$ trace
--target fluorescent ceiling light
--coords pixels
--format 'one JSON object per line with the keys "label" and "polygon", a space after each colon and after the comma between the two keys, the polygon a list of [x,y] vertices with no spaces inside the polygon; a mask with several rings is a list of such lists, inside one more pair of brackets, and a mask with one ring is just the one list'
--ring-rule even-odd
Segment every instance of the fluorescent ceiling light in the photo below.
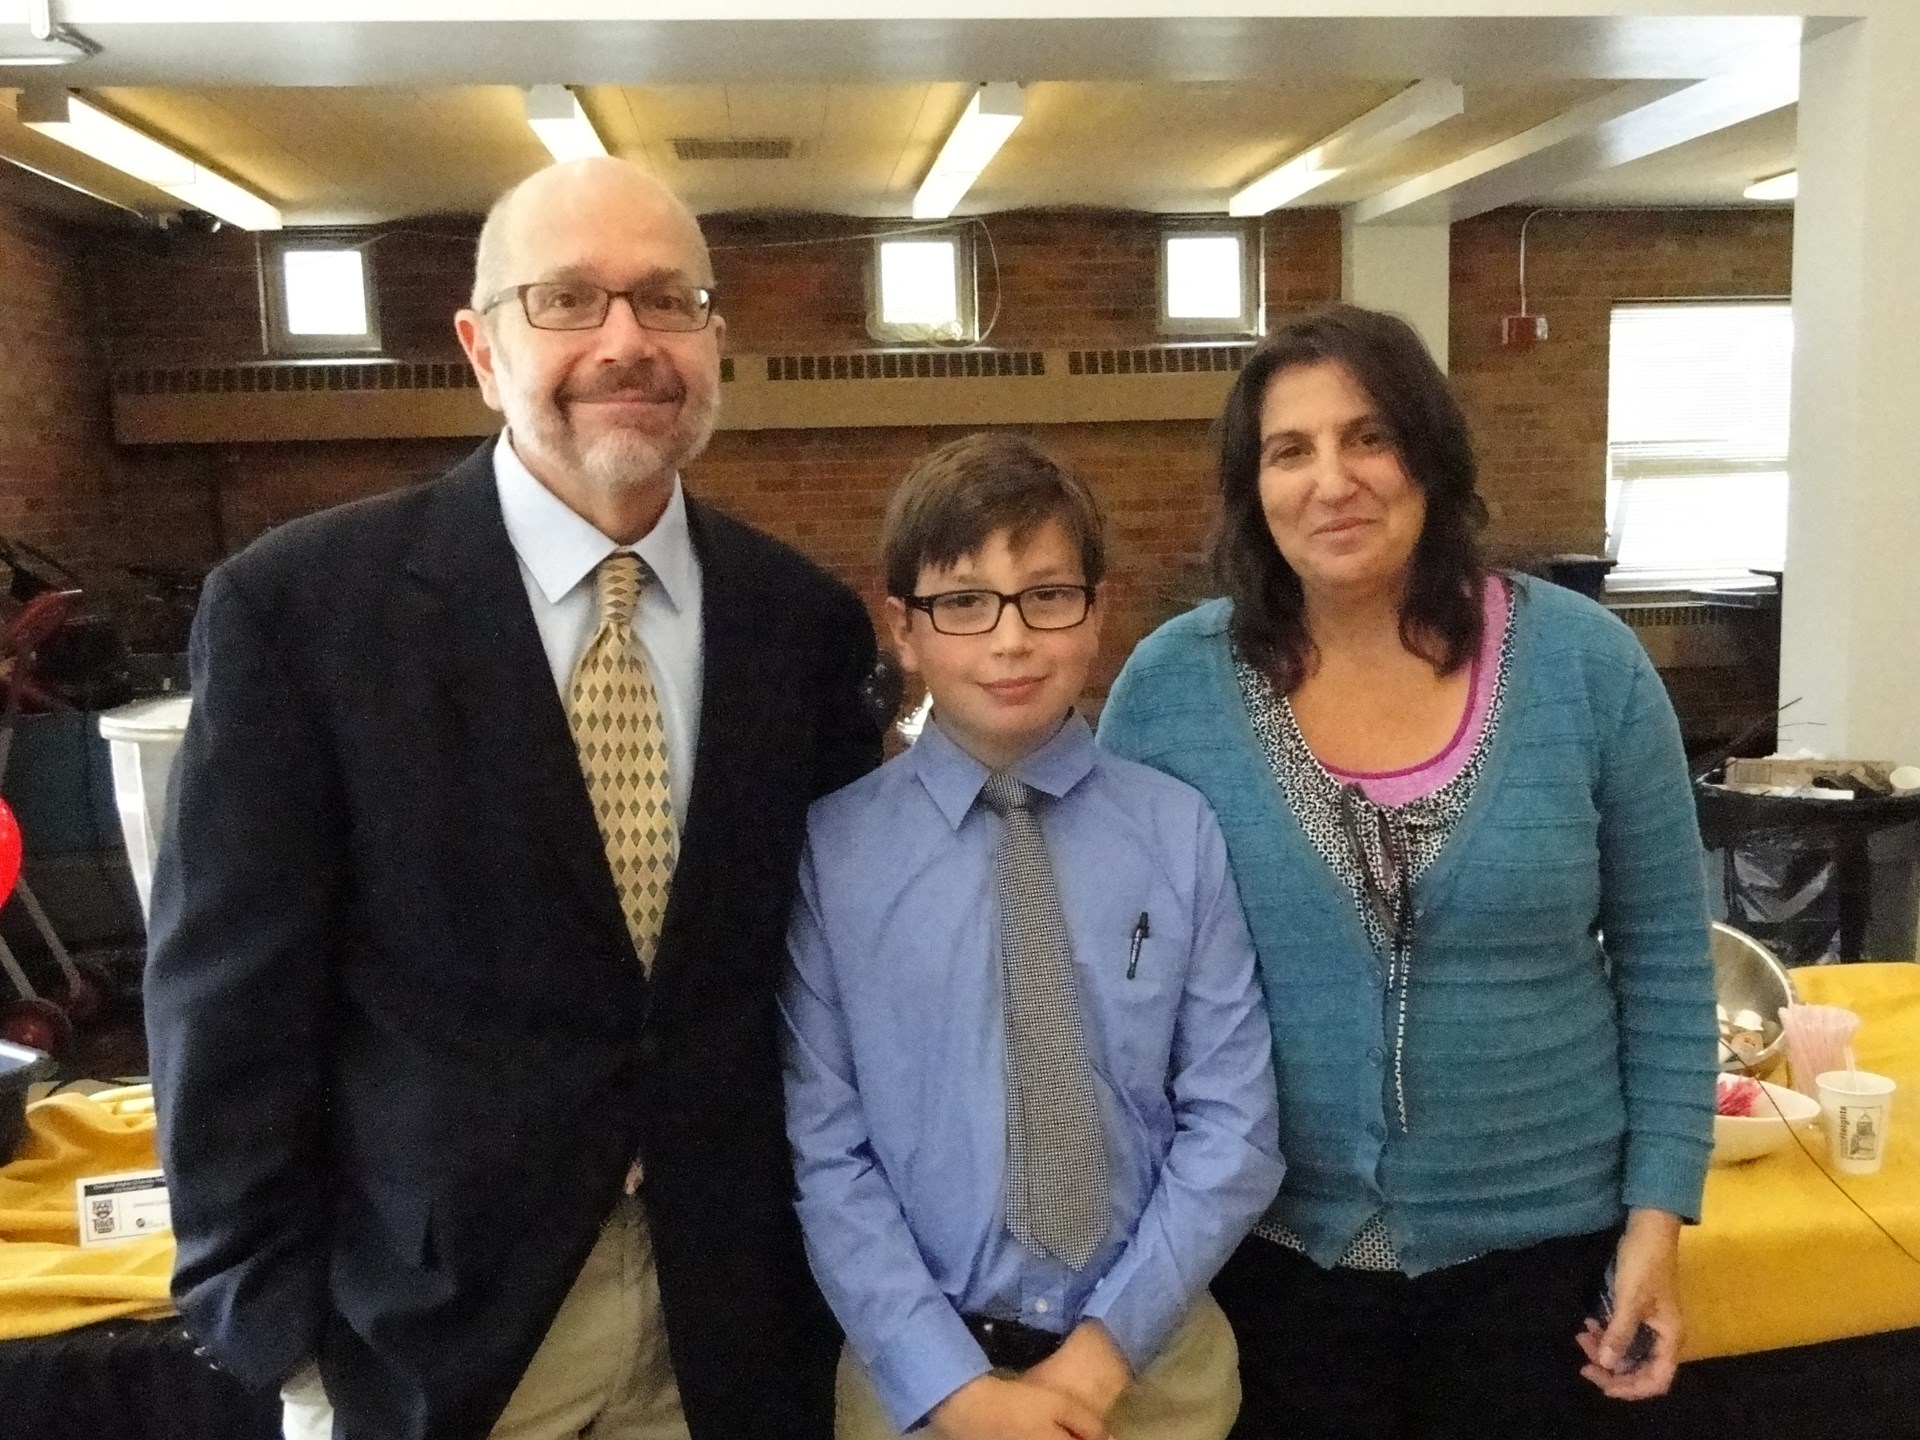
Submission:
{"label": "fluorescent ceiling light", "polygon": [[51,171],[29,163],[14,156],[0,156],[0,161],[103,205],[143,218],[142,213],[134,207],[108,197]]}
{"label": "fluorescent ceiling light", "polygon": [[1746,199],[1761,201],[1787,201],[1797,198],[1797,171],[1791,171],[1753,183],[1742,192]]}
{"label": "fluorescent ceiling light", "polygon": [[1250,217],[1262,215],[1301,196],[1339,176],[1345,167],[1326,165],[1324,147],[1315,147],[1268,173],[1233,195],[1228,203],[1228,214],[1238,217]]}
{"label": "fluorescent ceiling light", "polygon": [[1431,79],[1418,82],[1235,193],[1228,202],[1228,214],[1241,218],[1262,215],[1323,185],[1347,171],[1382,154],[1403,141],[1462,113],[1465,94],[1452,81]]}
{"label": "fluorescent ceiling light", "polygon": [[62,66],[77,63],[100,53],[102,46],[65,25],[54,25],[47,35],[34,37],[24,43],[8,41],[5,49],[0,50],[0,68]]}
{"label": "fluorescent ceiling light", "polygon": [[607,155],[608,151],[575,94],[565,85],[547,84],[529,87],[525,93],[525,110],[527,122],[556,161]]}
{"label": "fluorescent ceiling light", "polygon": [[40,94],[30,91],[21,94],[19,120],[35,131],[170,194],[183,203],[247,230],[281,229],[282,215],[274,205],[67,92]]}
{"label": "fluorescent ceiling light", "polygon": [[1023,118],[1023,97],[1019,85],[1008,82],[985,83],[977,90],[943,146],[913,200],[911,216],[916,219],[947,219]]}
{"label": "fluorescent ceiling light", "polygon": [[100,53],[102,47],[96,42],[52,18],[49,0],[28,0],[28,31],[31,38],[26,44],[9,41],[6,48],[0,51],[0,67],[37,66],[59,66],[77,63]]}

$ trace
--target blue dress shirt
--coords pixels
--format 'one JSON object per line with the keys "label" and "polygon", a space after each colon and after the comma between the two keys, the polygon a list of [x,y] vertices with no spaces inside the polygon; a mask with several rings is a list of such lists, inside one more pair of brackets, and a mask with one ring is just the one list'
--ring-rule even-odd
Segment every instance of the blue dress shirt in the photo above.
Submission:
{"label": "blue dress shirt", "polygon": [[[813,1270],[894,1423],[905,1430],[990,1366],[960,1316],[985,1313],[1063,1334],[1085,1317],[1102,1321],[1138,1374],[1274,1196],[1281,1179],[1269,1034],[1249,940],[1216,819],[1195,790],[1098,749],[1084,721],[1075,716],[1014,771],[1045,797],[1038,806],[1073,947],[1087,1042],[1110,1156],[1112,1215],[1107,1241],[1083,1271],[1021,1245],[1005,1227],[1005,1042],[993,859],[1002,826],[977,797],[988,772],[932,723],[906,755],[813,805],[781,1006],[787,1029],[786,1082],[803,1229]],[[1148,931],[1129,977],[1133,935],[1144,912]]]}
{"label": "blue dress shirt", "polygon": [[692,790],[702,696],[703,575],[691,540],[684,492],[677,475],[667,507],[649,534],[630,546],[620,546],[568,506],[525,467],[504,431],[494,450],[495,479],[503,516],[544,651],[563,703],[567,697],[574,667],[593,635],[598,617],[592,572],[615,550],[629,549],[645,561],[658,582],[643,588],[632,625],[646,656],[661,711],[668,751],[670,794],[676,823],[683,827]]}

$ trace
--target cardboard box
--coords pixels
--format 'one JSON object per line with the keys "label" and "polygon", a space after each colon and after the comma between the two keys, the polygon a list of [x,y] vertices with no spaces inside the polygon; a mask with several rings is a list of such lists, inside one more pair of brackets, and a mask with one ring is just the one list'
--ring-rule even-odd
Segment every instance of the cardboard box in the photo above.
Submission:
{"label": "cardboard box", "polygon": [[1770,757],[1728,760],[1725,770],[1725,781],[1729,786],[1770,788],[1779,787],[1799,788],[1807,785],[1817,776],[1838,777],[1853,781],[1858,787],[1873,793],[1888,793],[1891,789],[1890,775],[1895,766],[1893,762],[1838,759],[1788,759]]}

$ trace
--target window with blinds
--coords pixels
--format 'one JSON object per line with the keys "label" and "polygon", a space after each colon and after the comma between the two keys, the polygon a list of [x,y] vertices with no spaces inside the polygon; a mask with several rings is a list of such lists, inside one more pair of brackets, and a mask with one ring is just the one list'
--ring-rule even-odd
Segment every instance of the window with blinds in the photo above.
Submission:
{"label": "window with blinds", "polygon": [[1674,302],[1618,305],[1612,311],[1609,374],[1607,517],[1610,547],[1618,563],[1610,584],[1617,587],[1689,585],[1749,577],[1752,570],[1782,570],[1786,543],[1790,374],[1793,337],[1791,305],[1786,302]]}

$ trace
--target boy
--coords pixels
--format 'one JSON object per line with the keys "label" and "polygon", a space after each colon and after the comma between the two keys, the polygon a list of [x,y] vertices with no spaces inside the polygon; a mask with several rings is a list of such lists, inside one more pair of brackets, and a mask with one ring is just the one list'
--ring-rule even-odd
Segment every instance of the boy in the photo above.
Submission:
{"label": "boy", "polygon": [[903,664],[928,684],[934,716],[908,753],[813,806],[782,1004],[788,1031],[786,1079],[803,1230],[814,1272],[848,1336],[839,1399],[839,1440],[883,1440],[928,1421],[941,1440],[1216,1440],[1232,1423],[1239,1396],[1233,1340],[1204,1286],[1275,1195],[1280,1179],[1270,1045],[1246,930],[1214,817],[1194,790],[1098,750],[1075,706],[1098,648],[1103,550],[1100,517],[1088,490],[1019,438],[976,434],[933,452],[903,481],[888,510],[883,541],[891,632]]}

